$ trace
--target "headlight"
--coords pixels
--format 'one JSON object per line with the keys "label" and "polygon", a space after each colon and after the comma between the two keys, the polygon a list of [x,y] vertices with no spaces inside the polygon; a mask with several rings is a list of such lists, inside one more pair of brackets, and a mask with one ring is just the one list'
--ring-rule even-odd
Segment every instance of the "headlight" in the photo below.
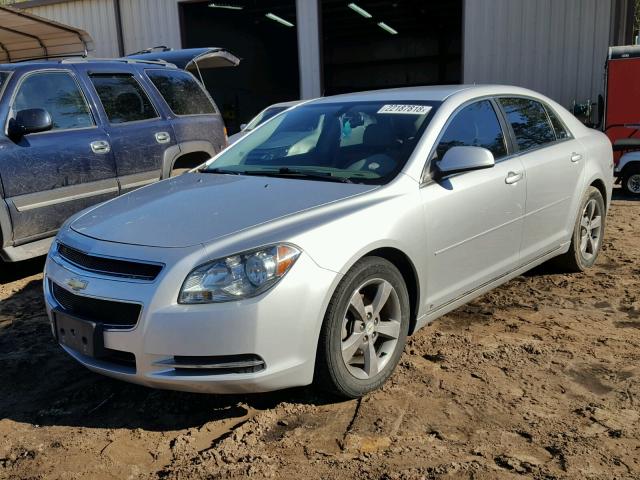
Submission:
{"label": "headlight", "polygon": [[182,304],[198,304],[230,301],[259,295],[273,286],[283,277],[295,262],[301,251],[291,245],[279,244],[246,252],[209,262],[198,267],[189,274],[184,282],[179,295],[178,302]]}

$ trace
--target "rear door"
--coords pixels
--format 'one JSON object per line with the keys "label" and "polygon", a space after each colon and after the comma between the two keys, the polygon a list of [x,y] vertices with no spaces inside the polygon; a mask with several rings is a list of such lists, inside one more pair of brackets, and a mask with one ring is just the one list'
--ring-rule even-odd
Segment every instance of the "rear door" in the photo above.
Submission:
{"label": "rear door", "polygon": [[176,142],[169,120],[152,101],[150,93],[146,90],[144,80],[136,69],[125,66],[111,65],[96,66],[90,64],[77,68],[86,68],[87,78],[97,102],[111,141],[111,148],[113,152],[122,193],[158,180],[162,177],[162,169],[165,152],[173,147]]}
{"label": "rear door", "polygon": [[116,196],[118,191],[114,159],[109,149],[108,135],[97,123],[74,71],[63,68],[40,70],[12,77],[13,89],[6,90],[5,95],[10,97],[10,108],[3,115],[5,134],[10,120],[21,109],[40,108],[48,111],[53,121],[53,128],[45,132],[28,134],[18,139],[9,139],[0,157],[0,172],[13,226],[13,243],[17,245],[53,235],[67,218],[78,211],[92,205]]}
{"label": "rear door", "polygon": [[582,184],[582,176],[586,153],[578,141],[574,139],[555,113],[547,106],[533,99],[522,97],[499,98],[499,101],[513,134],[514,140],[527,177],[527,193],[521,253],[521,263],[527,263],[558,248],[571,237],[574,217],[578,207],[574,201],[580,197],[575,193]]}
{"label": "rear door", "polygon": [[224,122],[212,99],[192,74],[182,70],[163,68],[165,69],[147,69],[146,74],[165,101],[171,112],[172,122],[177,142],[184,145],[188,142],[203,142],[209,144],[209,153],[214,154],[222,150],[226,144]]}

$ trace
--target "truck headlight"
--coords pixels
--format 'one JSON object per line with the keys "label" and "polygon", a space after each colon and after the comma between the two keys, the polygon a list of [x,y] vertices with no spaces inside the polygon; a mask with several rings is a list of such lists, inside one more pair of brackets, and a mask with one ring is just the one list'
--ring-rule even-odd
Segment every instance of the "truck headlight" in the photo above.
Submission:
{"label": "truck headlight", "polygon": [[278,244],[259,249],[241,253],[206,263],[194,269],[186,278],[180,291],[178,302],[182,304],[197,304],[223,302],[252,297],[260,294],[272,287],[285,275],[295,262],[300,254],[300,250],[293,246],[286,244]]}

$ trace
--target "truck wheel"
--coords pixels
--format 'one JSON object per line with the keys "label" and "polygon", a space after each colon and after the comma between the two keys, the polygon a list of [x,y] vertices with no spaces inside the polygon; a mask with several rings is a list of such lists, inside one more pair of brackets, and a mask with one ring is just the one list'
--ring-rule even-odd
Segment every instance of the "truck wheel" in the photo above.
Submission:
{"label": "truck wheel", "polygon": [[339,284],[329,304],[320,334],[315,369],[315,383],[320,389],[342,397],[356,398],[380,387],[394,371],[404,348],[409,327],[410,308],[408,291],[401,274],[393,264],[381,257],[366,257],[355,264]]}
{"label": "truck wheel", "polygon": [[621,183],[624,191],[628,194],[634,196],[640,196],[640,165],[628,166],[625,170],[624,170]]}
{"label": "truck wheel", "polygon": [[554,259],[554,263],[564,271],[573,272],[581,272],[590,267],[594,264],[601,249],[605,227],[605,204],[602,195],[596,187],[590,187],[584,195],[574,229],[570,248],[568,252]]}

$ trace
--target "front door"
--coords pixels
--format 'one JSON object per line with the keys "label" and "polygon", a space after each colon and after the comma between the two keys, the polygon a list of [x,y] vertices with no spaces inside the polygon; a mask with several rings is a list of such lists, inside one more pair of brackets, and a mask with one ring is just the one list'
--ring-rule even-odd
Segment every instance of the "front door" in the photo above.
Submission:
{"label": "front door", "polygon": [[53,128],[45,132],[28,134],[18,138],[6,139],[0,159],[0,172],[13,225],[13,242],[17,245],[53,235],[69,216],[87,207],[116,196],[118,191],[114,160],[111,154],[106,133],[97,125],[75,76],[70,70],[52,69],[26,74],[15,86],[11,108],[5,120],[9,122],[19,110],[38,108],[47,110],[52,118]]}
{"label": "front door", "polygon": [[447,149],[456,146],[477,146],[486,148],[493,153],[496,163],[492,168],[455,174],[437,181],[431,180],[421,189],[427,228],[427,310],[433,312],[509,272],[518,264],[525,200],[525,182],[523,166],[519,158],[508,155],[507,144],[493,101],[481,100],[461,108],[448,123],[438,143],[435,160],[442,158]]}
{"label": "front door", "polygon": [[144,87],[139,73],[133,69],[129,71],[114,71],[112,67],[102,67],[98,69],[94,68],[89,72],[89,78],[102,108],[115,159],[119,181],[122,193],[161,179],[165,151],[175,145],[174,133],[170,123],[154,105]]}

